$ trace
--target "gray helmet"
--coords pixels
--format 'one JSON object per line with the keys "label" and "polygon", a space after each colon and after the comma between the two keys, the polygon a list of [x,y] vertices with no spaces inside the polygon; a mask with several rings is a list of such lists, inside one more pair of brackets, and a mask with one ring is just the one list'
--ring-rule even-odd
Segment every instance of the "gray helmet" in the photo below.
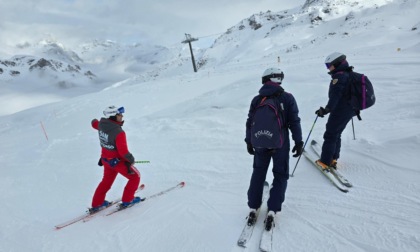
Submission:
{"label": "gray helmet", "polygon": [[332,66],[337,67],[345,60],[346,60],[346,55],[343,54],[338,52],[335,52],[327,56],[325,60],[325,64],[328,69]]}
{"label": "gray helmet", "polygon": [[284,79],[284,74],[280,68],[269,68],[265,70],[262,76],[262,84],[270,80],[270,81],[275,82],[279,84],[281,84],[283,79]]}

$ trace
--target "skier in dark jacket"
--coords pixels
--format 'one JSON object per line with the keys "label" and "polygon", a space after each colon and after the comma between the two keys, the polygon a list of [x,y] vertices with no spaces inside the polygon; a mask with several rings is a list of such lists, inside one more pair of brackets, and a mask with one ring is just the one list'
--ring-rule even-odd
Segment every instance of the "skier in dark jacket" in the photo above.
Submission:
{"label": "skier in dark jacket", "polygon": [[[284,77],[283,71],[277,68],[269,68],[263,73],[262,80],[263,85],[259,91],[259,95],[254,97],[251,103],[247,121],[246,122],[246,136],[245,140],[249,154],[254,155],[253,171],[248,192],[248,205],[251,210],[248,219],[248,225],[253,225],[256,220],[256,213],[261,206],[265,179],[271,159],[273,159],[273,173],[274,177],[268,201],[268,212],[266,220],[266,229],[270,230],[274,221],[275,214],[280,211],[285,198],[285,193],[289,176],[289,156],[290,148],[289,129],[291,130],[294,143],[293,152],[295,153],[294,157],[298,157],[302,152],[303,144],[301,127],[298,106],[292,94],[286,93],[280,85]],[[272,98],[278,111],[282,127],[282,132],[281,147],[267,148],[253,145],[258,141],[251,135],[254,127],[257,123],[255,113],[258,106],[268,98]],[[256,133],[259,137],[261,133]],[[268,131],[262,131],[263,134]],[[266,137],[267,141],[270,138]]]}
{"label": "skier in dark jacket", "polygon": [[349,103],[350,97],[349,89],[348,85],[350,84],[349,77],[349,73],[354,68],[349,66],[345,55],[341,53],[335,52],[328,56],[325,61],[326,66],[332,78],[330,83],[328,96],[329,98],[327,105],[316,110],[315,114],[322,117],[330,113],[326,126],[326,130],[324,134],[324,141],[322,148],[321,158],[315,162],[317,165],[326,170],[329,166],[336,168],[337,161],[340,156],[341,144],[341,135],[349,121],[356,115],[354,109]]}

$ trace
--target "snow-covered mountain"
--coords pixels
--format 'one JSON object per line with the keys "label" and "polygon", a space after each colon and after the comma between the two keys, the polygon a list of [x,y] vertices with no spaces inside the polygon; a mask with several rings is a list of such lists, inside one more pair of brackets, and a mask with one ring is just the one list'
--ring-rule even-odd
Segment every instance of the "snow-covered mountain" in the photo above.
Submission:
{"label": "snow-covered mountain", "polygon": [[[176,57],[166,48],[160,46],[128,45],[121,45],[112,41],[100,41],[96,40],[83,44],[76,48],[68,49],[62,44],[55,41],[44,40],[32,45],[28,43],[21,45],[17,45],[16,51],[20,54],[9,59],[0,61],[2,65],[2,72],[6,74],[1,77],[0,81],[14,82],[14,77],[27,74],[28,70],[42,69],[46,75],[52,75],[57,79],[61,78],[53,72],[68,72],[72,74],[76,77],[75,73],[82,73],[92,79],[96,77],[104,81],[105,77],[114,79],[111,81],[122,80],[143,72],[149,69],[155,65]],[[98,72],[97,76],[91,72]]]}
{"label": "snow-covered mountain", "polygon": [[[294,177],[290,177],[282,212],[277,215],[272,251],[417,251],[420,246],[420,184],[419,152],[420,96],[420,40],[419,23],[420,4],[419,0],[369,1],[331,1],[306,1],[301,8],[278,12],[261,12],[240,21],[216,40],[212,47],[204,51],[195,51],[200,67],[197,73],[193,73],[187,45],[166,49],[154,45],[143,51],[143,45],[127,47],[111,42],[89,43],[65,52],[77,54],[72,63],[43,55],[27,57],[65,62],[93,72],[100,79],[106,67],[128,76],[109,85],[96,84],[84,95],[77,86],[68,89],[34,86],[17,89],[9,82],[0,86],[0,136],[2,143],[0,150],[0,202],[0,251],[257,251],[264,218],[259,219],[248,248],[239,248],[236,243],[248,213],[246,194],[252,170],[252,157],[247,154],[244,142],[245,124],[250,101],[258,92],[262,72],[268,67],[280,66],[286,75],[282,86],[296,98],[299,107],[304,139],[313,128],[310,138],[321,142],[327,118],[319,118],[315,125],[314,111],[326,103],[330,78],[323,63],[326,55],[334,51],[344,52],[357,72],[365,73],[373,83],[378,103],[362,113],[362,121],[354,120],[355,140],[350,123],[343,133],[339,169],[354,185],[347,194],[337,191],[307,160],[290,158],[290,172],[297,165]],[[112,216],[98,216],[87,222],[78,223],[59,231],[53,230],[55,225],[83,213],[90,204],[93,192],[102,177],[102,169],[96,165],[100,152],[97,134],[90,126],[91,120],[102,116],[102,109],[112,104],[125,106],[125,128],[130,150],[137,160],[150,160],[149,164],[138,165],[145,188],[139,196],[147,196],[183,181],[187,182],[185,187]],[[126,180],[119,175],[107,198],[112,199],[121,196]],[[31,108],[16,112],[12,109],[23,104]],[[144,68],[135,69],[137,62],[144,62]],[[38,107],[37,99],[43,100],[45,105]],[[267,210],[265,203],[262,207],[262,217]],[[270,169],[266,180],[272,181]],[[32,77],[26,84],[34,85]],[[131,64],[133,71],[125,71]]]}
{"label": "snow-covered mountain", "polygon": [[[129,78],[144,79],[152,79],[160,75],[161,69],[165,69],[170,65],[178,65],[189,58],[182,52],[181,44],[178,48],[170,49],[159,46],[137,45],[123,45],[110,41],[93,41],[83,44],[76,48],[68,49],[60,42],[49,40],[45,40],[32,44],[27,43],[18,45],[15,49],[18,54],[7,59],[0,59],[0,86],[3,90],[0,105],[7,105],[7,109],[0,110],[0,115],[7,113],[12,113],[51,101],[59,101],[63,99],[101,90],[119,81],[123,81]],[[35,97],[29,102],[26,93],[32,93]],[[51,98],[45,99],[46,93]]]}
{"label": "snow-covered mountain", "polygon": [[[209,49],[198,49],[194,51],[198,71],[229,71],[233,68],[252,65],[263,56],[268,64],[284,62],[292,52],[294,57],[310,57],[311,52],[327,49],[328,41],[336,41],[337,45],[351,41],[365,41],[357,46],[365,48],[366,53],[377,49],[379,43],[393,50],[402,46],[398,33],[417,36],[420,20],[409,10],[417,1],[396,1],[380,0],[364,2],[349,0],[336,1],[332,0],[307,0],[301,7],[279,12],[268,11],[259,13],[240,21],[215,40],[214,44]],[[192,67],[188,45],[179,43],[170,48],[161,46],[138,44],[121,44],[114,41],[106,41],[92,40],[70,50],[64,44],[51,39],[47,39],[33,44],[27,43],[17,45],[18,55],[35,55],[33,56],[15,56],[0,62],[0,84],[9,91],[3,94],[15,100],[20,99],[13,94],[19,93],[27,87],[26,83],[30,80],[32,84],[29,90],[34,90],[39,84],[41,90],[46,86],[73,90],[57,100],[99,90],[118,82],[118,85],[134,82],[144,81],[192,72]],[[45,99],[40,98],[38,102],[25,105],[15,106],[15,112],[36,104],[41,105]],[[32,65],[38,62],[43,65],[41,73],[31,74]],[[408,50],[418,48],[418,44],[414,43],[403,49]],[[402,11],[405,15],[405,21],[398,17]],[[7,104],[11,99],[3,99]],[[390,32],[396,36],[389,36]]]}
{"label": "snow-covered mountain", "polygon": [[83,70],[79,65],[75,64],[70,64],[66,62],[50,59],[40,58],[32,56],[18,55],[20,56],[15,56],[8,60],[0,61],[1,69],[0,67],[1,80],[5,82],[9,82],[13,81],[13,78],[17,78],[23,75],[33,74],[35,78],[37,74],[40,78],[45,77],[41,75],[49,75],[49,77],[57,79],[57,83],[58,82],[62,81],[64,76],[78,78],[76,77],[84,76],[89,79],[94,79],[96,76],[89,70]]}
{"label": "snow-covered mountain", "polygon": [[[362,2],[354,0],[307,0],[302,6],[294,9],[278,12],[268,11],[255,14],[233,26],[220,36],[208,50],[195,51],[198,68],[206,67],[211,68],[218,67],[243,60],[252,61],[248,57],[244,57],[248,51],[259,50],[262,57],[273,57],[284,53],[288,53],[305,48],[310,49],[320,47],[325,40],[330,38],[337,39],[356,38],[360,32],[364,37],[367,30],[382,28],[389,29],[386,25],[389,21],[395,19],[399,8],[409,8],[413,1],[402,1],[380,0]],[[114,41],[105,41],[93,40],[80,45],[76,48],[67,49],[63,43],[48,39],[32,44],[28,43],[16,45],[21,50],[19,54],[33,55],[39,58],[52,59],[73,65],[85,63],[92,68],[99,68],[100,75],[106,72],[119,73],[119,80],[137,75],[143,74],[156,77],[162,75],[168,70],[170,74],[184,70],[183,65],[191,65],[189,59],[190,55],[186,44],[170,48],[166,47],[140,44],[120,44]],[[403,24],[407,27],[394,27],[398,29],[416,31],[419,25],[419,20],[413,15],[408,21]],[[225,55],[222,59],[213,59],[212,55],[218,55],[223,51]],[[387,33],[378,33],[379,39],[386,38]],[[389,16],[383,17],[384,12],[389,12]],[[2,72],[8,72],[4,68]],[[13,61],[13,59],[3,61]]]}
{"label": "snow-covered mountain", "polygon": [[[257,56],[266,58],[273,63],[280,57],[286,57],[288,53],[303,51],[314,51],[322,49],[326,49],[325,45],[331,46],[326,41],[337,41],[336,50],[339,50],[341,43],[354,40],[359,41],[366,41],[356,46],[374,49],[379,42],[384,45],[394,45],[396,37],[389,34],[390,30],[398,34],[398,30],[406,34],[418,35],[419,18],[408,9],[416,5],[415,1],[390,1],[386,0],[370,1],[343,0],[339,1],[331,0],[308,0],[302,7],[280,12],[261,12],[241,21],[236,25],[228,29],[228,31],[217,39],[212,47],[204,53],[200,60],[204,62],[210,62],[214,65],[220,66],[240,64],[257,60],[249,57],[249,52],[260,52]],[[406,15],[404,21],[397,17],[402,9]],[[215,59],[212,55],[219,55],[224,54],[224,57]],[[416,46],[415,42],[412,46]]]}

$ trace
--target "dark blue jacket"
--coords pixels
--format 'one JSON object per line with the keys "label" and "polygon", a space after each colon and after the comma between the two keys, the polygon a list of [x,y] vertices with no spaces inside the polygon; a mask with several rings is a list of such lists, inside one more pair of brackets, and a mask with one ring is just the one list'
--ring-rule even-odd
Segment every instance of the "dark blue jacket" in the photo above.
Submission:
{"label": "dark blue jacket", "polygon": [[[276,83],[268,81],[264,84],[259,91],[259,95],[254,97],[251,103],[246,124],[246,135],[245,142],[249,144],[251,143],[251,125],[253,120],[253,116],[256,108],[261,101],[262,97],[269,96],[273,96],[277,94],[282,94],[278,98],[284,105],[284,129],[290,129],[292,133],[292,138],[296,144],[302,141],[302,132],[301,127],[298,107],[295,99],[292,94],[285,92],[283,88]],[[289,134],[285,134],[285,146],[290,147]]]}
{"label": "dark blue jacket", "polygon": [[349,102],[350,98],[349,87],[350,82],[349,81],[349,72],[352,71],[352,67],[349,67],[349,64],[345,61],[335,69],[329,73],[331,75],[332,79],[330,83],[328,95],[329,99],[326,106],[331,112],[344,109],[347,110],[351,107]]}

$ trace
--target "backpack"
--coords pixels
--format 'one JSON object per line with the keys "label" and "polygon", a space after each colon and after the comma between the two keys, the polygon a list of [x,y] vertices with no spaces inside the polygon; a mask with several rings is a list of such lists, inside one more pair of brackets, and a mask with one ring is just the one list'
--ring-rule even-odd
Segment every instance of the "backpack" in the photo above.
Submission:
{"label": "backpack", "polygon": [[267,148],[271,149],[280,148],[283,146],[284,140],[282,125],[283,125],[283,115],[284,107],[283,103],[277,104],[279,103],[278,96],[272,97],[263,97],[261,101],[254,111],[253,120],[251,126],[251,143],[254,148]]}
{"label": "backpack", "polygon": [[350,77],[351,81],[350,90],[350,103],[356,112],[358,116],[359,120],[361,120],[359,113],[359,111],[369,108],[375,104],[376,98],[374,92],[373,86],[369,79],[366,75],[355,72],[349,72]]}

